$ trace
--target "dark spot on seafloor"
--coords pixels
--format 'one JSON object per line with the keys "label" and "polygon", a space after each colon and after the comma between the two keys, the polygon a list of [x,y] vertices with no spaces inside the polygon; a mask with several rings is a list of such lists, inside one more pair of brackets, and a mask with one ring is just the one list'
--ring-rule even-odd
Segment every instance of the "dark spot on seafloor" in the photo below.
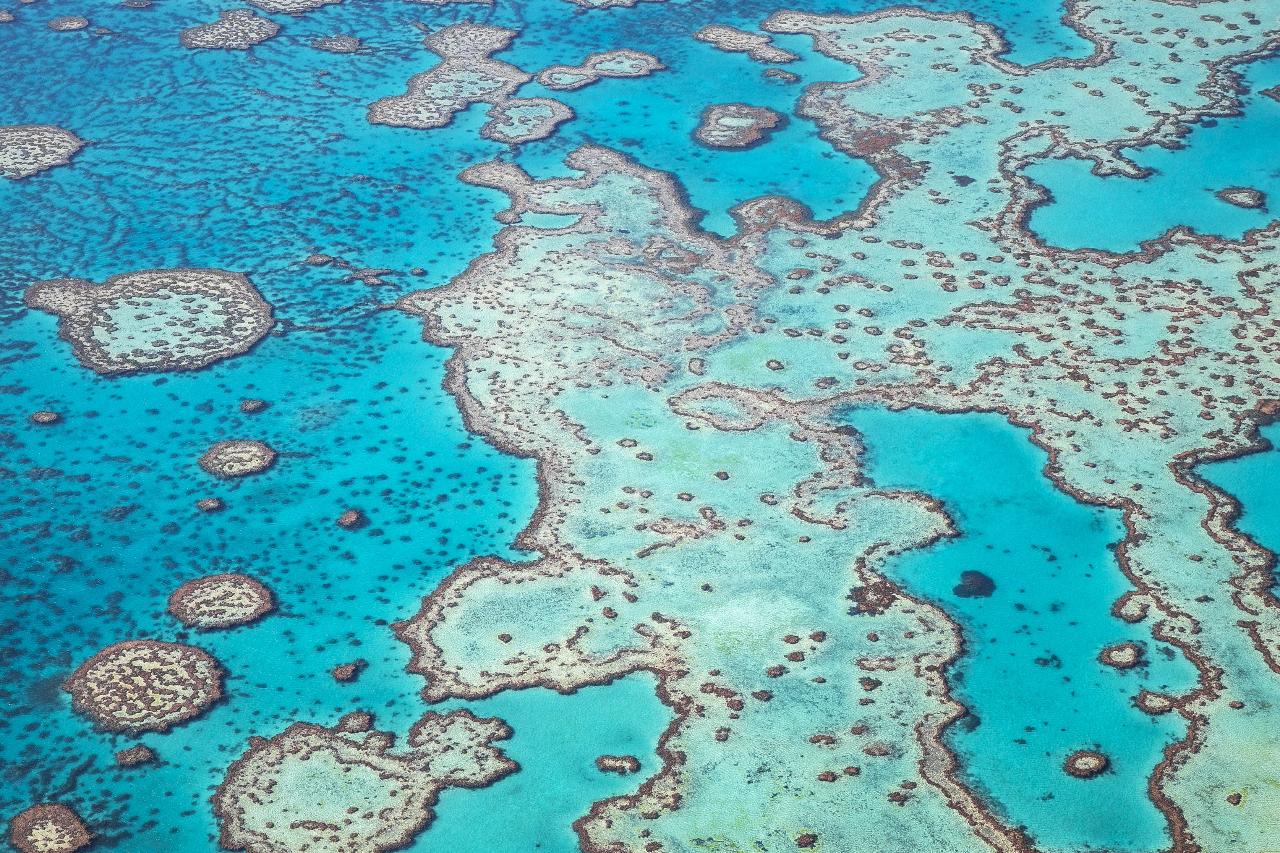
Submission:
{"label": "dark spot on seafloor", "polygon": [[38,680],[29,685],[26,691],[28,701],[37,706],[45,706],[56,705],[60,701],[62,693],[61,687],[64,680],[64,676],[50,676]]}
{"label": "dark spot on seafloor", "polygon": [[957,185],[963,187],[967,186],[973,183],[975,179],[966,175],[953,175],[952,178]]}
{"label": "dark spot on seafloor", "polygon": [[953,589],[953,593],[959,597],[968,598],[989,597],[995,589],[995,583],[990,577],[981,572],[974,570],[966,570],[961,573],[960,582]]}

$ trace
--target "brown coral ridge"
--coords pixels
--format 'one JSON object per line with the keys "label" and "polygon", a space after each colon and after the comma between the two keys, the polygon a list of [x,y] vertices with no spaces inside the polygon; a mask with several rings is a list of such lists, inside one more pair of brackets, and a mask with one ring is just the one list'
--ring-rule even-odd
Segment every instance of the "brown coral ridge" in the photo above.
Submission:
{"label": "brown coral ridge", "polygon": [[172,593],[168,601],[168,611],[185,625],[203,631],[223,629],[245,625],[256,621],[271,612],[276,604],[269,589],[255,578],[239,573],[223,573],[199,578],[183,583]]}
{"label": "brown coral ridge", "polygon": [[[392,752],[393,737],[389,732],[371,731],[372,717],[362,711],[347,715],[334,729],[299,721],[272,738],[251,737],[248,751],[230,766],[212,799],[222,847],[254,853],[289,853],[319,844],[332,853],[378,853],[408,846],[414,837],[432,823],[439,792],[448,787],[483,788],[520,769],[493,743],[511,737],[511,728],[496,718],[479,719],[463,709],[445,714],[429,713],[412,725],[404,748]],[[303,761],[310,771],[300,774],[294,767]]]}
{"label": "brown coral ridge", "polygon": [[30,807],[15,816],[10,825],[9,840],[20,853],[74,853],[87,847],[92,843],[93,837],[77,813],[68,806],[58,803],[41,803]]}
{"label": "brown coral ridge", "polygon": [[163,732],[203,714],[223,697],[223,668],[210,654],[196,647],[153,640],[129,640],[106,647],[80,665],[64,684],[63,689],[72,695],[74,710],[92,719],[103,730],[133,734],[149,731]]}

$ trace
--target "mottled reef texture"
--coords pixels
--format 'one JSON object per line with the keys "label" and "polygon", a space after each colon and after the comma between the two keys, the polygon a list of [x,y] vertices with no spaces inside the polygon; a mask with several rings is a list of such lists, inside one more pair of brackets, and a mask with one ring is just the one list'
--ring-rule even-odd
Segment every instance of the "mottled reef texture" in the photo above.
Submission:
{"label": "mottled reef texture", "polygon": [[[546,138],[575,115],[570,107],[549,97],[517,98],[515,92],[534,77],[514,65],[492,58],[492,54],[507,49],[517,34],[515,30],[463,21],[427,35],[423,44],[443,60],[428,71],[410,77],[405,94],[381,99],[369,106],[368,120],[373,123],[429,130],[449,125],[455,116],[475,103],[488,103],[487,122],[481,127],[481,137],[514,145]],[[555,65],[540,72],[536,80],[548,88],[566,91],[577,89],[607,77],[642,77],[664,68],[656,57],[638,51],[619,49],[590,55],[578,66]]]}
{"label": "mottled reef texture", "polygon": [[511,731],[500,719],[478,719],[464,710],[444,714],[429,713],[412,726],[404,748],[392,752],[393,735],[371,730],[372,718],[362,712],[345,716],[334,729],[298,722],[273,738],[252,737],[248,751],[230,767],[213,798],[214,812],[221,826],[220,844],[227,849],[264,853],[377,853],[404,848],[434,819],[433,807],[441,790],[448,787],[485,787],[519,768],[492,743],[510,737]]}
{"label": "mottled reef texture", "polygon": [[195,579],[184,583],[173,592],[168,601],[168,611],[185,625],[202,630],[213,630],[234,627],[254,622],[274,609],[274,600],[269,590],[259,581],[246,575],[237,573],[224,573]]}
{"label": "mottled reef texture", "polygon": [[178,724],[198,716],[222,698],[223,668],[210,654],[196,647],[152,640],[129,640],[107,647],[80,665],[65,683],[64,688],[71,695],[75,709],[90,718],[104,730],[134,734],[146,731],[166,731]]}
{"label": "mottled reef texture", "polygon": [[221,270],[180,268],[135,272],[110,277],[101,285],[74,278],[49,280],[32,285],[25,293],[25,305],[58,316],[60,336],[71,344],[81,364],[103,375],[196,369],[245,352],[267,334],[273,325],[272,310],[245,276]]}
{"label": "mottled reef texture", "polygon": [[744,52],[753,60],[764,63],[785,63],[800,59],[796,54],[773,45],[770,36],[747,32],[733,27],[721,25],[712,25],[703,28],[695,34],[695,38],[726,52]]}
{"label": "mottled reef texture", "polygon": [[536,81],[547,88],[563,91],[576,90],[605,78],[622,78],[647,76],[665,67],[657,57],[647,53],[628,49],[619,49],[589,55],[577,66],[559,65],[551,66],[538,73]]}
{"label": "mottled reef texture", "polygon": [[382,99],[369,106],[368,120],[373,123],[421,129],[430,129],[448,125],[458,113],[475,103],[500,104],[509,98],[531,76],[512,65],[492,58],[491,54],[506,49],[516,34],[514,30],[467,22],[463,22],[429,34],[423,44],[443,60],[429,70],[411,77],[405,94]]}
{"label": "mottled reef texture", "polygon": [[749,148],[767,141],[769,134],[785,121],[785,117],[770,109],[737,103],[708,106],[702,113],[699,124],[693,134],[697,141],[710,147],[736,149]]}
{"label": "mottled reef texture", "polygon": [[0,176],[12,179],[26,178],[59,165],[66,165],[85,143],[73,133],[53,125],[9,125],[0,127]]}
{"label": "mottled reef texture", "polygon": [[[1032,842],[961,783],[941,732],[963,714],[944,677],[960,648],[957,629],[942,611],[895,588],[879,571],[887,559],[955,532],[939,504],[921,495],[881,490],[863,480],[860,439],[838,416],[850,404],[1003,412],[1051,455],[1045,474],[1079,500],[1120,509],[1129,533],[1114,556],[1133,589],[1115,611],[1181,650],[1199,670],[1199,685],[1182,696],[1138,698],[1149,712],[1181,715],[1188,731],[1150,770],[1150,797],[1167,818],[1173,850],[1212,853],[1273,847],[1280,792],[1270,780],[1279,761],[1280,610],[1271,590],[1271,555],[1231,528],[1238,506],[1195,474],[1195,465],[1255,448],[1258,424],[1280,414],[1274,293],[1280,226],[1227,242],[1177,228],[1128,255],[1052,248],[1027,229],[1028,214],[1048,196],[1025,175],[1028,165],[1052,157],[1088,158],[1100,174],[1142,174],[1122,150],[1149,144],[1176,145],[1192,122],[1238,109],[1239,67],[1277,49],[1274,6],[1249,0],[1204,4],[1109,0],[1069,4],[1066,21],[1095,46],[1090,57],[1022,67],[1006,61],[999,32],[966,16],[897,9],[847,18],[779,12],[763,28],[812,37],[818,50],[861,71],[855,82],[810,85],[797,106],[837,149],[868,160],[882,177],[860,209],[822,224],[789,199],[758,199],[736,208],[737,236],[724,240],[700,230],[674,181],[609,150],[587,146],[568,158],[581,177],[535,180],[509,164],[472,167],[465,178],[509,194],[508,224],[525,212],[576,215],[576,224],[553,230],[511,225],[497,236],[496,248],[445,287],[404,298],[400,307],[423,318],[427,339],[456,349],[446,379],[472,430],[539,464],[540,510],[519,541],[537,557],[524,564],[481,558],[454,572],[397,631],[413,650],[411,669],[426,676],[425,698],[479,697],[538,684],[566,692],[641,669],[654,673],[674,719],[660,741],[661,768],[629,794],[597,803],[575,824],[584,850],[790,849],[945,850],[1027,850]],[[1131,755],[1063,754],[1064,774],[1086,778]]]}
{"label": "mottled reef texture", "polygon": [[211,49],[244,50],[274,37],[280,30],[280,26],[270,19],[257,15],[250,9],[243,8],[221,11],[218,20],[184,29],[180,34],[181,45],[191,49]]}
{"label": "mottled reef texture", "polygon": [[10,825],[9,839],[14,848],[21,853],[74,853],[87,847],[92,843],[92,836],[78,815],[70,807],[57,803],[43,803],[32,806],[15,816]]}
{"label": "mottled reef texture", "polygon": [[233,439],[215,443],[199,458],[198,463],[203,470],[212,475],[226,479],[233,479],[263,472],[271,468],[277,457],[276,453],[269,445],[257,440]]}

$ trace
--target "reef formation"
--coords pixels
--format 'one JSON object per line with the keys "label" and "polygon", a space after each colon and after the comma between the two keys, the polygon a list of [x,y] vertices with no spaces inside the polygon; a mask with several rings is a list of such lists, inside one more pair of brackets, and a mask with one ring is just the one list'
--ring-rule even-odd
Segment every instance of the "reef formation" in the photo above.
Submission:
{"label": "reef formation", "polygon": [[73,156],[84,146],[85,142],[71,132],[53,125],[0,125],[0,176],[12,179],[26,178],[57,166],[68,164]]}
{"label": "reef formation", "polygon": [[433,808],[440,792],[447,787],[485,787],[519,768],[492,743],[510,737],[511,731],[500,719],[479,719],[464,710],[443,714],[429,713],[412,726],[403,749],[392,751],[393,737],[389,733],[370,730],[374,720],[366,712],[347,715],[333,728],[298,722],[272,738],[252,737],[248,751],[231,766],[212,800],[221,829],[220,842],[224,848],[259,853],[295,853],[303,850],[333,853],[376,853],[403,848],[434,819]]}
{"label": "reef formation", "polygon": [[276,451],[262,441],[245,439],[232,439],[218,442],[210,446],[198,461],[199,466],[208,473],[223,479],[234,479],[264,472],[273,466],[277,457]]}
{"label": "reef formation", "polygon": [[[444,287],[402,298],[400,308],[423,318],[428,340],[454,349],[447,380],[471,430],[539,465],[540,509],[518,543],[536,555],[526,564],[479,558],[453,573],[398,630],[433,702],[541,685],[566,692],[644,669],[675,716],[658,747],[663,766],[632,793],[599,802],[575,824],[583,850],[686,849],[695,843],[733,849],[838,846],[855,837],[869,850],[1032,849],[1036,840],[988,791],[970,787],[942,733],[964,714],[945,677],[963,648],[960,630],[942,609],[889,582],[882,567],[896,555],[956,533],[943,506],[923,495],[879,489],[862,476],[862,443],[839,414],[856,405],[1002,413],[1050,454],[1045,476],[1080,501],[1119,509],[1127,532],[1115,562],[1132,587],[1115,612],[1179,651],[1197,669],[1198,682],[1180,695],[1134,698],[1152,712],[1180,715],[1186,732],[1156,760],[1082,750],[1060,756],[1064,785],[1091,784],[1116,761],[1149,760],[1149,794],[1176,851],[1263,850],[1280,795],[1266,778],[1280,756],[1269,711],[1280,699],[1280,627],[1269,554],[1231,527],[1237,505],[1194,473],[1195,465],[1257,448],[1257,427],[1280,412],[1271,285],[1278,274],[1276,226],[1229,241],[1177,228],[1127,254],[1055,248],[1028,228],[1029,214],[1049,197],[1025,172],[1048,158],[1089,158],[1098,174],[1142,175],[1124,149],[1179,144],[1193,123],[1239,111],[1240,69],[1280,48],[1280,29],[1264,24],[1265,4],[1106,2],[1068,5],[1065,22],[1093,47],[1088,57],[1015,65],[998,31],[964,14],[898,9],[848,16],[779,12],[764,22],[766,32],[809,35],[818,51],[855,69],[853,82],[811,84],[796,107],[839,151],[871,162],[881,178],[860,208],[822,223],[789,198],[757,198],[733,209],[737,233],[725,240],[702,230],[675,181],[604,147],[580,147],[566,161],[578,176],[536,180],[508,163],[471,167],[463,179],[508,193],[507,223],[526,213],[576,215],[574,224],[549,230],[511,225],[496,237],[494,250]],[[1127,645],[1096,665],[1139,663]]]}
{"label": "reef formation", "polygon": [[192,49],[246,50],[279,34],[280,26],[272,20],[255,14],[251,9],[239,8],[220,12],[217,20],[182,30],[180,40],[183,46]]}
{"label": "reef formation", "polygon": [[102,650],[80,665],[66,681],[64,688],[71,695],[75,709],[88,717],[104,730],[134,734],[147,731],[163,732],[200,715],[222,698],[223,668],[211,655],[198,647],[152,640],[131,640],[114,644]]}
{"label": "reef formation", "polygon": [[271,308],[244,275],[220,270],[183,268],[143,271],[112,276],[99,286],[83,279],[65,278],[35,283],[25,293],[26,306],[58,316],[60,336],[71,344],[77,358],[85,366],[101,374],[123,374],[158,371],[195,370],[246,352],[270,331],[273,321]]}
{"label": "reef formation", "polygon": [[770,109],[735,103],[713,105],[706,108],[693,135],[699,142],[714,148],[747,148],[766,141],[770,133],[785,121],[784,117]]}
{"label": "reef formation", "polygon": [[204,577],[185,582],[174,591],[168,602],[168,611],[185,625],[202,630],[216,630],[248,624],[261,618],[274,609],[274,600],[270,592],[260,581],[241,573],[224,573]]}
{"label": "reef formation", "polygon": [[562,65],[551,66],[539,72],[536,78],[537,82],[550,89],[565,91],[576,90],[605,78],[627,78],[647,76],[665,67],[657,57],[647,53],[624,48],[591,54],[576,66]]}
{"label": "reef formation", "polygon": [[10,825],[10,841],[20,853],[74,853],[91,845],[93,837],[74,810],[60,803],[42,803],[30,807],[14,817]]}

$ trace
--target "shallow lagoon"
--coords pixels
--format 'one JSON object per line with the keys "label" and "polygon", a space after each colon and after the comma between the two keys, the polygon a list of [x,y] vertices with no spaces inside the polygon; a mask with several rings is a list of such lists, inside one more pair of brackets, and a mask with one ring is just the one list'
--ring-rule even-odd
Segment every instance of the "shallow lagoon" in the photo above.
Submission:
{"label": "shallow lagoon", "polygon": [[[1167,844],[1164,819],[1147,797],[1147,777],[1165,745],[1181,737],[1185,726],[1179,717],[1152,717],[1132,706],[1139,689],[1183,691],[1195,683],[1195,671],[1173,648],[1152,642],[1145,627],[1129,625],[1110,613],[1108,604],[1130,589],[1109,548],[1124,537],[1118,511],[1079,504],[1042,475],[1047,455],[1030,441],[1029,431],[1009,425],[1000,415],[859,409],[847,417],[868,445],[868,476],[878,486],[922,491],[940,500],[958,528],[960,536],[898,557],[886,566],[892,580],[941,607],[963,627],[965,652],[952,666],[953,691],[971,713],[951,728],[948,742],[961,757],[967,781],[987,793],[1011,822],[1025,826],[1044,849],[1149,850]],[[1094,780],[1074,780],[1060,771],[1066,754],[1081,748],[1097,748],[1112,758],[1112,771]],[[1123,672],[1098,663],[1097,654],[1105,646],[1126,640],[1143,644],[1147,665]],[[989,597],[962,594],[962,572],[979,571],[995,582]]]}

